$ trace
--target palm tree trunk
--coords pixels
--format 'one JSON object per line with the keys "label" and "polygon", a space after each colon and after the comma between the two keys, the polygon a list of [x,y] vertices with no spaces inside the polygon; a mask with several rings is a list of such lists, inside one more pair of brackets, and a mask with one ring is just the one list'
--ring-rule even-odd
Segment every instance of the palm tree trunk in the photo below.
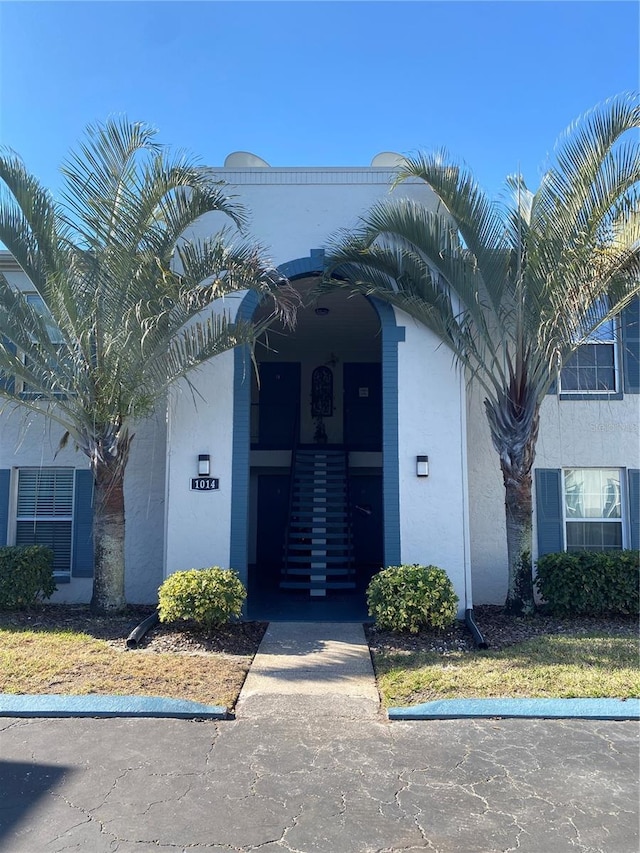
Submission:
{"label": "palm tree trunk", "polygon": [[485,399],[485,409],[489,423],[493,445],[499,455],[505,490],[505,502],[508,570],[508,590],[505,606],[507,612],[517,615],[532,614],[535,609],[533,590],[532,561],[532,470],[539,427],[539,407],[535,394],[528,392],[527,386],[523,382],[524,392],[520,394],[510,393],[498,398],[495,403]]}
{"label": "palm tree trunk", "polygon": [[533,613],[535,608],[533,593],[532,566],[532,480],[530,470],[519,479],[514,479],[510,471],[508,477],[503,466],[503,474],[505,486],[505,501],[508,567],[508,590],[505,608],[507,612],[517,615],[527,615]]}
{"label": "palm tree trunk", "polygon": [[93,535],[94,539],[94,573],[93,594],[90,607],[93,612],[102,614],[123,609],[126,603],[124,586],[125,574],[124,550],[125,534],[124,487],[124,466],[118,458],[109,463],[99,462],[95,466]]}

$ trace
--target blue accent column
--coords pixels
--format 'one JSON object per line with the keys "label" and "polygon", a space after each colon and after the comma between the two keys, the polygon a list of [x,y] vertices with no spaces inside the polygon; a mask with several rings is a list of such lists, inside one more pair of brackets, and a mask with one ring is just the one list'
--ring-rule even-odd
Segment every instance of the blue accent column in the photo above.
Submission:
{"label": "blue accent column", "polygon": [[383,496],[384,518],[384,554],[385,566],[398,565],[401,559],[400,515],[399,500],[399,445],[398,420],[398,343],[405,340],[405,328],[396,326],[395,313],[391,305],[378,299],[369,298],[380,319],[382,336],[382,381],[383,403]]}
{"label": "blue accent column", "polygon": [[[230,568],[235,569],[246,589],[248,583],[248,534],[250,471],[250,411],[251,371],[253,367],[249,346],[237,346],[234,351],[234,382],[232,464],[230,543]],[[237,320],[250,321],[259,303],[259,296],[251,290],[244,298],[238,310]]]}

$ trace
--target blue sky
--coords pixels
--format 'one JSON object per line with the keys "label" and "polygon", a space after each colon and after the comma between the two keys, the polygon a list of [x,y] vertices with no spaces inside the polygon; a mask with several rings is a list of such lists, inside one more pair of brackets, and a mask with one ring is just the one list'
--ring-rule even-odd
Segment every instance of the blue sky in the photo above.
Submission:
{"label": "blue sky", "polygon": [[518,0],[499,2],[312,2],[7,2],[0,1],[0,140],[20,153],[31,170],[50,188],[58,189],[58,167],[87,124],[118,112],[156,125],[162,142],[187,149],[208,165],[221,165],[230,151],[249,150],[275,165],[368,165],[376,153],[388,149],[402,153],[443,147],[469,164],[489,193],[498,193],[505,175],[520,168],[530,186],[535,187],[558,134],[580,113],[609,96],[638,86],[639,5],[635,2],[553,2]]}

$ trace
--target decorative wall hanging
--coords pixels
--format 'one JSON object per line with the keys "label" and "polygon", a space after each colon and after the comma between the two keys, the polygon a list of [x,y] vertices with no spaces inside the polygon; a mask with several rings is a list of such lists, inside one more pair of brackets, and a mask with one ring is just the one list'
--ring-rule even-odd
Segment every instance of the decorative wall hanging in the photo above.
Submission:
{"label": "decorative wall hanging", "polygon": [[326,366],[319,366],[313,370],[311,382],[311,414],[313,418],[333,416],[333,375],[331,369]]}

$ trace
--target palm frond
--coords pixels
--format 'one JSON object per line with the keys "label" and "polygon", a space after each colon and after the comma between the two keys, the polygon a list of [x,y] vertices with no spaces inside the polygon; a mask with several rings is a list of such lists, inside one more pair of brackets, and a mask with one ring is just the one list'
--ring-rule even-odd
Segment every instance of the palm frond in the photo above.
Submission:
{"label": "palm frond", "polygon": [[[45,307],[42,315],[3,279],[0,283],[0,392],[21,406],[52,416],[94,462],[117,452],[117,441],[131,441],[126,425],[128,417],[147,414],[172,381],[212,357],[239,343],[253,343],[256,334],[276,317],[293,324],[298,296],[265,258],[261,247],[236,239],[246,224],[246,213],[215,175],[181,152],[171,153],[157,142],[154,127],[117,118],[88,128],[87,138],[62,166],[65,183],[61,204],[56,204],[11,151],[0,155],[0,236],[37,289]],[[273,310],[258,325],[234,323],[208,306],[217,300],[230,308],[233,295],[250,288],[273,301]],[[227,229],[208,239],[186,238],[196,221],[210,212],[233,224]],[[52,323],[56,330],[55,340],[49,333]]]}

